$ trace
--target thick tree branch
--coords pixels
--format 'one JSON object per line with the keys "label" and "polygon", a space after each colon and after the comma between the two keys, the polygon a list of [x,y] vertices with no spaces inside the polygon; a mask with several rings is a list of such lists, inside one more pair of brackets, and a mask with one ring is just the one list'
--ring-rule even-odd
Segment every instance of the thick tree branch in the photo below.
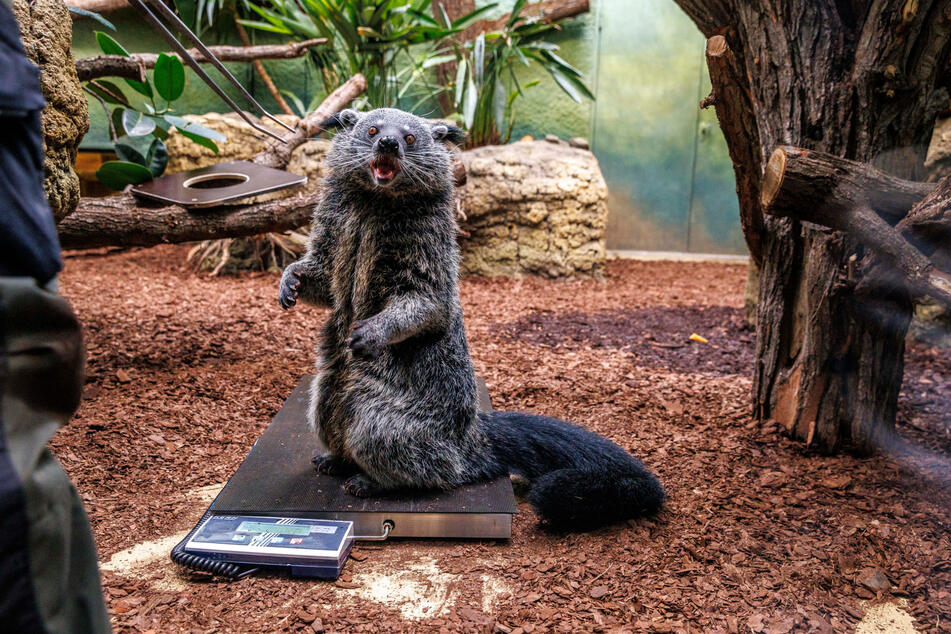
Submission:
{"label": "thick tree branch", "polygon": [[764,174],[760,201],[764,210],[772,215],[801,218],[820,224],[824,223],[804,216],[812,214],[845,213],[858,206],[869,206],[893,225],[903,218],[912,207],[935,189],[935,184],[910,181],[894,177],[867,164],[838,157],[826,153],[781,145],[771,155]]}
{"label": "thick tree branch", "polygon": [[759,133],[747,80],[723,36],[717,35],[707,41],[706,56],[712,87],[712,94],[699,104],[703,109],[714,103],[719,123],[726,139],[736,178],[741,224],[746,242],[754,262],[760,264],[764,229],[759,199],[759,189],[762,171],[762,158]]}
{"label": "thick tree branch", "polygon": [[[115,55],[103,55],[76,60],[76,67],[80,82],[108,76],[140,80],[144,78],[144,69],[154,67],[159,55],[152,53],[136,53],[126,57]],[[226,62],[251,62],[262,59],[288,59],[302,57],[309,48],[326,43],[326,38],[318,38],[284,45],[234,46],[213,46],[208,49],[220,60]],[[208,62],[197,49],[192,49],[188,52],[199,62]]]}
{"label": "thick tree branch", "polygon": [[[763,210],[770,215],[811,222],[847,233],[883,257],[902,273],[910,288],[918,295],[926,295],[951,306],[951,274],[936,269],[934,263],[902,234],[901,225],[894,227],[889,223],[907,216],[909,208],[920,200],[915,209],[933,210],[919,212],[918,218],[925,217],[933,221],[936,208],[945,213],[949,204],[948,194],[950,179],[942,183],[945,187],[941,190],[930,183],[916,183],[895,178],[867,165],[818,152],[811,152],[789,147],[779,147],[773,154],[768,165],[762,189]],[[912,234],[915,229],[914,221],[907,221],[906,230]]]}
{"label": "thick tree branch", "polygon": [[61,244],[64,249],[82,249],[109,246],[151,246],[162,243],[172,243],[254,235],[269,231],[278,232],[297,228],[307,224],[318,200],[318,192],[308,190],[288,197],[257,204],[235,207],[229,206],[191,211],[175,205],[152,207],[128,193],[102,198],[83,198],[77,210],[62,221],[57,228]]}

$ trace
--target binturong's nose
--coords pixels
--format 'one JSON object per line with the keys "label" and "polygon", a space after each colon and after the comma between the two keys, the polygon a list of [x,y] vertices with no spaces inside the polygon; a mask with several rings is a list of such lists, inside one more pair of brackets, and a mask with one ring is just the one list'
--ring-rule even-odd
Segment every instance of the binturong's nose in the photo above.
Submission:
{"label": "binturong's nose", "polygon": [[400,148],[398,140],[392,136],[384,136],[378,140],[378,151],[385,153],[397,154]]}

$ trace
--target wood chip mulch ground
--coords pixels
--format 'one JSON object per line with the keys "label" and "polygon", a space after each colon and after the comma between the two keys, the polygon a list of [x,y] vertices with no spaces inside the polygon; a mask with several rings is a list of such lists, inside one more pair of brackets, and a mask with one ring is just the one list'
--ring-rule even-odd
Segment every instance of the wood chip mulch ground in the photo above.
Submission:
{"label": "wood chip mulch ground", "polygon": [[[197,276],[184,268],[186,248],[163,247],[115,254],[88,253],[69,256],[61,287],[84,323],[89,364],[84,403],[74,421],[51,444],[87,504],[104,569],[103,580],[115,627],[119,632],[426,631],[572,632],[583,631],[729,632],[852,631],[870,607],[887,600],[904,607],[921,631],[951,631],[951,354],[921,345],[910,346],[898,429],[901,440],[886,457],[816,456],[782,435],[776,425],[752,422],[749,403],[755,335],[741,317],[745,266],[708,263],[611,261],[603,281],[468,279],[461,284],[469,336],[478,371],[488,382],[495,407],[549,414],[585,424],[638,455],[662,477],[671,499],[658,517],[583,534],[560,536],[542,532],[530,507],[521,503],[510,542],[401,541],[357,548],[337,584],[261,576],[231,583],[177,570],[167,558],[168,549],[198,520],[214,493],[231,475],[312,361],[312,348],[325,312],[307,306],[283,313],[276,302],[278,276],[264,273],[217,279]],[[690,342],[694,332],[710,342]]]}

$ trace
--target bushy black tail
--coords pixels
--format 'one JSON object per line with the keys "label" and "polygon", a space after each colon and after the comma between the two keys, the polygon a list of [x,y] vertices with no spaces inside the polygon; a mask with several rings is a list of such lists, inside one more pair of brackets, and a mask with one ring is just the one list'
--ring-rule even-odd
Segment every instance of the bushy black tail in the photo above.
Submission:
{"label": "bushy black tail", "polygon": [[612,442],[579,426],[548,417],[512,412],[485,412],[479,414],[481,424],[490,438],[497,459],[509,472],[527,478],[532,483],[528,498],[538,511],[544,524],[555,530],[586,530],[636,517],[652,514],[659,510],[665,499],[663,487],[655,476],[637,459]]}

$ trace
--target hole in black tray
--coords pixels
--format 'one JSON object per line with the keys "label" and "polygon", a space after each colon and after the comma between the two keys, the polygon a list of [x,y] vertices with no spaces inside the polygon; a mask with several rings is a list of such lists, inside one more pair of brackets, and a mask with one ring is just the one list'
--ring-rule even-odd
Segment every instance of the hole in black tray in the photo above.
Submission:
{"label": "hole in black tray", "polygon": [[199,189],[205,189],[224,188],[240,184],[245,182],[250,178],[246,175],[237,173],[213,173],[194,177],[184,182],[184,186],[188,188]]}

